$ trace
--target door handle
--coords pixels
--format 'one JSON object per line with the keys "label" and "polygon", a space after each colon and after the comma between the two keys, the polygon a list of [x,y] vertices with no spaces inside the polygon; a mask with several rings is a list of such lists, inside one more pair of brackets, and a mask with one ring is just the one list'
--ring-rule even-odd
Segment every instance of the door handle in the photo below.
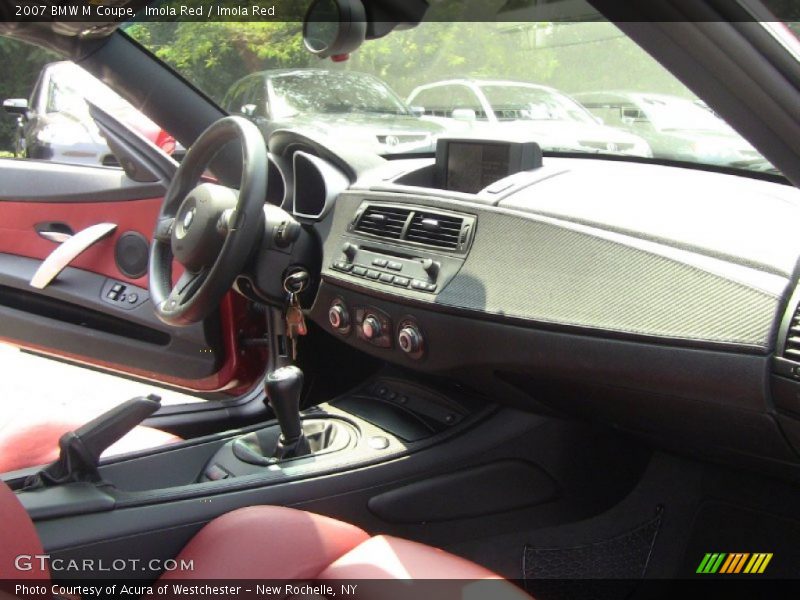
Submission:
{"label": "door handle", "polygon": [[45,230],[36,232],[42,237],[50,241],[60,244],[66,241],[72,237],[72,235],[63,232],[53,231],[49,231]]}
{"label": "door handle", "polygon": [[61,244],[71,237],[74,233],[71,227],[65,223],[61,222],[43,222],[35,224],[34,228],[38,235],[43,238],[55,243]]}
{"label": "door handle", "polygon": [[52,280],[78,256],[94,244],[108,235],[116,229],[117,225],[112,223],[101,223],[89,227],[71,236],[58,246],[44,261],[39,267],[30,282],[31,286],[38,289],[43,289],[52,282]]}

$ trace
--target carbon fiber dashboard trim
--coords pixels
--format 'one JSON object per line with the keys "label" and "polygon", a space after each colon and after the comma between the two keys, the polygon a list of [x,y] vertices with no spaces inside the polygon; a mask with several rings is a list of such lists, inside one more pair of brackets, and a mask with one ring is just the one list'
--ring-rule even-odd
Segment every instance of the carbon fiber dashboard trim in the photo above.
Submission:
{"label": "carbon fiber dashboard trim", "polygon": [[330,270],[330,262],[338,259],[343,235],[360,202],[364,199],[470,211],[479,217],[473,246],[461,270],[436,297],[409,290],[389,290],[394,296],[454,308],[523,320],[668,339],[744,345],[768,349],[781,297],[789,281],[773,275],[768,285],[760,285],[761,274],[753,271],[752,284],[741,274],[751,269],[730,264],[732,276],[722,275],[719,266],[713,271],[676,258],[669,247],[653,244],[645,250],[639,240],[552,218],[425,196],[353,191],[342,194],[337,202],[332,225],[325,238],[324,273],[329,280],[341,279],[365,289],[386,292],[384,286]]}

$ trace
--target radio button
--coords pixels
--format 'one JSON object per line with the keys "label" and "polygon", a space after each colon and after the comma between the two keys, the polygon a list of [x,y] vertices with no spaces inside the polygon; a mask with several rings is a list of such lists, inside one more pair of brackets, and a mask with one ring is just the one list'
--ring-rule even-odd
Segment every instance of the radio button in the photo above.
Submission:
{"label": "radio button", "polygon": [[378,280],[381,274],[377,271],[373,271],[375,270],[367,269],[366,274],[369,279]]}
{"label": "radio button", "polygon": [[387,283],[391,283],[395,280],[393,275],[384,273],[380,275],[379,280],[382,282]]}
{"label": "radio button", "polygon": [[372,261],[372,265],[382,268],[386,267],[388,262],[386,259],[375,259]]}
{"label": "radio button", "polygon": [[353,274],[359,276],[364,276],[367,274],[367,270],[365,267],[361,266],[354,266],[352,270]]}
{"label": "radio button", "polygon": [[334,263],[333,267],[338,270],[348,272],[346,271],[350,271],[353,267],[352,265],[346,262],[342,261],[338,261]]}
{"label": "radio button", "polygon": [[387,263],[387,265],[388,269],[396,271],[401,271],[403,267],[404,266],[400,263],[396,262],[391,262],[391,261]]}
{"label": "radio button", "polygon": [[408,287],[410,283],[410,279],[404,277],[396,276],[394,279],[394,285],[401,287]]}

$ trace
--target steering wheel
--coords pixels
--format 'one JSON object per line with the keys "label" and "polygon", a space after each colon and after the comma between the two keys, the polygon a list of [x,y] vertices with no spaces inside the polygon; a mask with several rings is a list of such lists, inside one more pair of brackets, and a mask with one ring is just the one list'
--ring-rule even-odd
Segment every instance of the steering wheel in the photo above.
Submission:
{"label": "steering wheel", "polygon": [[[264,139],[256,125],[241,117],[230,116],[220,119],[205,130],[190,148],[169,186],[157,220],[150,251],[149,272],[149,290],[157,317],[169,325],[184,326],[201,321],[215,309],[240,273],[263,232],[264,222],[263,208],[267,187],[267,151]],[[218,151],[234,140],[240,143],[242,155],[242,174],[238,190],[210,182],[201,182],[204,172]],[[185,270],[173,286],[173,257]]]}

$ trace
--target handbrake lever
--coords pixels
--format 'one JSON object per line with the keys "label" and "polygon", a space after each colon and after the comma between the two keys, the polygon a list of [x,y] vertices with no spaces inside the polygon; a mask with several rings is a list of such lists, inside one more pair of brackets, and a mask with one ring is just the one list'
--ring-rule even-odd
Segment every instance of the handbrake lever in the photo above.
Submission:
{"label": "handbrake lever", "polygon": [[73,431],[67,432],[59,439],[60,455],[58,459],[25,481],[25,489],[33,489],[79,481],[100,481],[98,467],[101,454],[107,449],[160,408],[162,399],[158,396],[152,394],[145,397],[135,397],[111,409]]}

